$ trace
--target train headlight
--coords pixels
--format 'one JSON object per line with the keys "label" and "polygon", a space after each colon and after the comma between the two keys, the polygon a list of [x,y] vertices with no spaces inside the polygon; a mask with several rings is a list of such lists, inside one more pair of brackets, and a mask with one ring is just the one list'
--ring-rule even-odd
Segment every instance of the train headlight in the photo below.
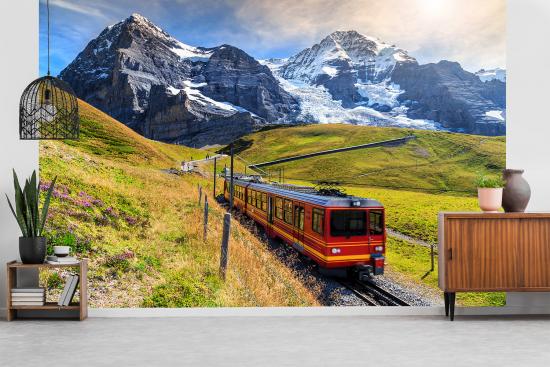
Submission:
{"label": "train headlight", "polygon": [[376,252],[383,252],[384,248],[383,246],[375,246],[374,249]]}
{"label": "train headlight", "polygon": [[339,248],[332,248],[331,250],[332,254],[339,254],[341,251],[341,249]]}
{"label": "train headlight", "polygon": [[360,207],[361,205],[361,201],[357,200],[355,200],[351,202],[352,207]]}

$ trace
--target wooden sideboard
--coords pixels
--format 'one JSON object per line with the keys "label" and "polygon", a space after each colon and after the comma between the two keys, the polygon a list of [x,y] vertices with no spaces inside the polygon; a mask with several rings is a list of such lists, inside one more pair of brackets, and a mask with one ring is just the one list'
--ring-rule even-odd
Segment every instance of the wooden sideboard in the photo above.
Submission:
{"label": "wooden sideboard", "polygon": [[439,214],[438,228],[439,232],[439,279],[439,286],[444,292],[446,315],[454,320],[455,298],[456,292],[537,291],[546,292],[550,291],[550,213],[452,213],[444,212]]}

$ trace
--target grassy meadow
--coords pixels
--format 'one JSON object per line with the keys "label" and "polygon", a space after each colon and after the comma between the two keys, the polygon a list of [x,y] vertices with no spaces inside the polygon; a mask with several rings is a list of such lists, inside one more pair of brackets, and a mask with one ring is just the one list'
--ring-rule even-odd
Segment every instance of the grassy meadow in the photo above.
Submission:
{"label": "grassy meadow", "polygon": [[273,173],[273,177],[277,177],[279,168],[283,168],[286,180],[322,180],[339,182],[343,185],[365,185],[370,187],[393,188],[403,190],[426,192],[451,192],[456,195],[470,195],[475,192],[474,180],[478,173],[483,173],[499,175],[505,164],[505,141],[503,137],[492,137],[406,129],[359,126],[340,124],[319,124],[313,125],[271,129],[245,136],[236,142],[240,155],[248,161],[256,163],[324,150],[404,137],[413,134],[416,138],[401,146],[364,149],[316,157],[265,168]]}
{"label": "grassy meadow", "polygon": [[[202,307],[225,306],[309,306],[318,304],[315,292],[304,287],[296,275],[267,250],[266,244],[234,220],[232,224],[228,277],[224,283],[218,275],[219,255],[224,210],[211,198],[212,184],[210,178],[197,175],[176,175],[165,172],[168,168],[177,167],[182,160],[204,158],[207,152],[148,140],[84,102],[80,102],[81,126],[81,139],[77,141],[42,141],[40,145],[41,186],[45,188],[54,177],[58,177],[47,225],[49,245],[69,245],[77,255],[90,258],[90,302],[92,307]],[[207,240],[203,241],[202,230],[203,208],[197,204],[197,184],[202,185],[210,196],[209,229]],[[46,274],[42,278],[53,294],[63,286],[57,274]]]}

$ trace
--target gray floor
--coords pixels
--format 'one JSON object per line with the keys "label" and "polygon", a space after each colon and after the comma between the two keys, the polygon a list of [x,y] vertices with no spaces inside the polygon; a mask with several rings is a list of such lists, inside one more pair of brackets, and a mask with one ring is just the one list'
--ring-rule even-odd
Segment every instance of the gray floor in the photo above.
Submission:
{"label": "gray floor", "polygon": [[462,317],[451,323],[441,317],[389,316],[377,316],[356,317],[230,317],[144,318],[91,318],[84,322],[68,321],[17,321],[9,323],[0,320],[0,367],[42,366],[311,366],[452,366],[548,366],[550,362],[550,319],[546,317]]}

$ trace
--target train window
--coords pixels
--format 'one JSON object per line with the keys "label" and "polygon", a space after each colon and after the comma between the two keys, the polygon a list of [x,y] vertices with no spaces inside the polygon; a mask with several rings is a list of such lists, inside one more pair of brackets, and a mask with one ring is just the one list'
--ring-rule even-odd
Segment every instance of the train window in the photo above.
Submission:
{"label": "train window", "polygon": [[293,224],[293,212],[292,214],[293,208],[292,201],[288,200],[284,200],[284,221],[289,224]]}
{"label": "train window", "polygon": [[255,203],[254,205],[258,208],[261,208],[261,194],[263,193],[259,192],[256,192]]}
{"label": "train window", "polygon": [[262,193],[261,200],[261,208],[263,211],[267,211],[267,195],[266,193]]}
{"label": "train window", "polygon": [[384,233],[383,214],[384,213],[380,210],[371,210],[369,213],[369,231],[371,235],[380,235]]}
{"label": "train window", "polygon": [[276,218],[283,220],[283,201],[282,199],[277,197],[275,200],[275,214]]}
{"label": "train window", "polygon": [[295,206],[294,209],[294,226],[302,230],[304,229],[304,217],[305,211],[303,207],[299,206]]}
{"label": "train window", "polygon": [[330,221],[331,225],[331,236],[347,236],[345,237],[353,236],[366,235],[366,210],[337,210],[331,212],[331,217]]}
{"label": "train window", "polygon": [[248,192],[247,200],[248,204],[251,204],[252,202],[252,194],[253,190],[249,189]]}
{"label": "train window", "polygon": [[312,213],[312,230],[322,235],[324,232],[324,218],[325,214],[324,210],[313,208]]}

